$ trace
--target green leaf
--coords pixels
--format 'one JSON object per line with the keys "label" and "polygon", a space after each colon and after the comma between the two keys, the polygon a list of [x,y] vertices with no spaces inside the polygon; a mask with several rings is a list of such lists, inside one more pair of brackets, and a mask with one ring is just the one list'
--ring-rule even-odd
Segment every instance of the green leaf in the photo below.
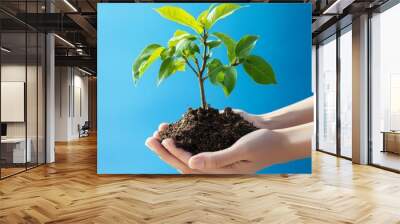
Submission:
{"label": "green leaf", "polygon": [[216,32],[212,34],[221,40],[224,44],[227,50],[227,52],[228,58],[230,63],[234,62],[235,58],[236,58],[235,51],[236,41],[234,40],[226,34],[220,32]]}
{"label": "green leaf", "polygon": [[237,78],[237,72],[235,68],[231,66],[224,66],[221,62],[221,61],[217,59],[213,59],[207,64],[208,72],[208,77],[210,81],[212,84],[221,86],[226,96],[230,95],[235,86]]}
{"label": "green leaf", "polygon": [[217,21],[226,17],[230,15],[236,11],[237,9],[241,8],[241,6],[237,4],[231,3],[225,3],[221,4],[212,9],[209,13],[207,17],[206,29],[210,29]]}
{"label": "green leaf", "polygon": [[173,45],[172,47],[166,48],[162,51],[160,55],[162,60],[164,60],[169,57],[172,57],[174,55],[175,51],[175,47]]}
{"label": "green leaf", "polygon": [[223,69],[223,65],[220,60],[216,59],[213,59],[207,63],[208,74],[209,80],[210,80],[212,84],[218,84],[218,79],[221,79],[221,77],[218,77],[222,75],[223,77],[223,73],[221,72]]}
{"label": "green leaf", "polygon": [[209,26],[207,19],[207,17],[209,13],[215,5],[215,3],[214,3],[212,4],[211,4],[207,10],[205,10],[201,13],[200,14],[197,18],[197,20],[204,28]]}
{"label": "green leaf", "polygon": [[180,58],[176,59],[174,63],[175,65],[175,71],[185,71],[186,62],[183,58]]}
{"label": "green leaf", "polygon": [[221,86],[223,89],[225,95],[228,96],[230,95],[234,88],[236,84],[237,76],[237,72],[235,68],[230,66],[225,66],[223,70],[224,74],[222,83],[221,81],[219,82]]}
{"label": "green leaf", "polygon": [[172,21],[177,23],[191,28],[198,33],[202,33],[203,29],[200,23],[189,13],[183,9],[179,7],[171,6],[165,6],[155,9],[161,16]]}
{"label": "green leaf", "polygon": [[237,44],[235,50],[236,57],[243,58],[249,55],[251,51],[254,47],[259,37],[257,36],[251,35],[247,35],[240,39],[240,40]]}
{"label": "green leaf", "polygon": [[160,45],[156,44],[150,44],[142,50],[142,51],[136,59],[132,67],[133,78],[134,82],[141,78],[141,77],[150,65],[158,58],[159,58],[161,53],[164,49],[165,48]]}
{"label": "green leaf", "polygon": [[178,71],[184,71],[185,69],[185,61],[183,58],[179,58],[177,59],[173,57],[168,57],[170,58],[165,59],[161,65],[159,71],[157,85],[160,85],[163,81],[163,80],[167,78]]}
{"label": "green leaf", "polygon": [[159,70],[158,79],[157,85],[160,85],[163,80],[168,77],[173,73],[174,69],[174,58],[172,57],[165,59],[162,63]]}
{"label": "green leaf", "polygon": [[251,55],[246,57],[243,63],[244,69],[250,76],[254,81],[260,84],[274,84],[278,83],[276,81],[275,74],[270,64],[267,62],[261,57],[253,55]]}
{"label": "green leaf", "polygon": [[177,43],[176,48],[176,52],[177,56],[183,56],[187,57],[194,56],[195,53],[199,53],[200,51],[200,50],[196,43],[189,39],[183,39]]}
{"label": "green leaf", "polygon": [[207,44],[208,45],[210,49],[217,47],[221,44],[221,41],[219,40],[211,40],[213,41],[208,41]]}
{"label": "green leaf", "polygon": [[181,30],[176,30],[172,38],[169,40],[168,45],[170,47],[176,46],[176,45],[180,40],[185,39],[187,39],[194,40],[198,38],[196,36],[189,33],[185,31]]}
{"label": "green leaf", "polygon": [[188,54],[190,55],[194,55],[196,53],[200,53],[200,49],[196,43],[192,41],[191,41],[188,47],[189,49]]}
{"label": "green leaf", "polygon": [[183,39],[179,41],[176,45],[176,52],[177,56],[181,56],[184,55],[184,50],[188,48],[188,44],[189,45],[191,41],[186,39]]}

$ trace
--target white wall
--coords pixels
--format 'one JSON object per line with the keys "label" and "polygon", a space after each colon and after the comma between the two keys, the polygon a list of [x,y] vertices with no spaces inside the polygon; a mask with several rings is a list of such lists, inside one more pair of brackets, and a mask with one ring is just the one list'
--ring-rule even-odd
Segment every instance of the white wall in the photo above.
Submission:
{"label": "white wall", "polygon": [[88,77],[75,68],[69,67],[56,67],[55,100],[55,121],[56,125],[55,129],[55,141],[67,141],[79,138],[78,125],[83,125],[88,119]]}

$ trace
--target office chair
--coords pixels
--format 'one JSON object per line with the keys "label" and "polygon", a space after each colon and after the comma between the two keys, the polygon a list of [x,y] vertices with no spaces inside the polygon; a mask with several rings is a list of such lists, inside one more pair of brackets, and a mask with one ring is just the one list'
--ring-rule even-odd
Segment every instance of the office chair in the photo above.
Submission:
{"label": "office chair", "polygon": [[85,122],[80,128],[80,125],[78,125],[79,134],[79,138],[83,137],[87,137],[89,134],[90,124],[89,126],[89,121],[85,121]]}

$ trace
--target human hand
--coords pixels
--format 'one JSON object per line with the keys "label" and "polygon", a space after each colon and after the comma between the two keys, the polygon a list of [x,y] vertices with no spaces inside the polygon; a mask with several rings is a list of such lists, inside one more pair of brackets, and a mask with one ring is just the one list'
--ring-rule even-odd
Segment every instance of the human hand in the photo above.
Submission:
{"label": "human hand", "polygon": [[262,169],[275,163],[279,159],[284,156],[285,152],[281,148],[285,141],[284,136],[279,133],[265,129],[260,129],[244,136],[230,147],[226,149],[214,152],[204,152],[193,156],[183,149],[176,147],[172,139],[166,139],[161,143],[167,151],[190,169],[195,170],[199,173],[214,174],[253,174]]}
{"label": "human hand", "polygon": [[[182,149],[177,148],[174,143],[172,139],[168,139],[160,143],[160,136],[159,132],[164,130],[169,126],[165,122],[159,125],[158,130],[154,132],[153,136],[148,138],[145,144],[153,151],[163,160],[168,164],[172,166],[182,173],[202,173],[198,170],[191,169],[188,165],[189,158],[193,155],[192,154]],[[258,121],[257,116],[253,115],[247,113],[242,110],[232,110],[238,114],[242,117],[249,122],[253,123],[254,126],[261,128]],[[207,172],[208,173],[212,172],[209,169]],[[220,170],[214,172],[220,173]]]}
{"label": "human hand", "polygon": [[159,132],[164,130],[169,126],[165,122],[159,125],[158,130],[154,132],[153,136],[146,139],[145,145],[151,149],[154,152],[165,162],[176,169],[183,174],[237,174],[242,173],[232,169],[219,169],[208,169],[204,171],[196,170],[198,169],[193,169],[189,167],[189,161],[192,156],[192,154],[183,149],[176,147],[172,139],[165,139],[164,141],[160,142]]}
{"label": "human hand", "polygon": [[[159,132],[164,130],[167,129],[168,125],[167,123],[161,123],[159,126],[158,130],[154,132],[152,136],[146,139],[145,144],[148,148],[158,155],[162,160],[179,171],[180,173],[185,174],[197,174],[201,172],[199,172],[188,167],[188,165],[184,163],[179,159],[176,156],[172,155],[162,144],[161,145]],[[180,157],[184,157],[186,153],[190,154],[189,152],[183,151],[182,150]]]}
{"label": "human hand", "polygon": [[310,156],[311,140],[312,124],[308,124],[286,129],[278,130],[259,129],[244,136],[230,147],[226,149],[214,152],[206,152],[194,155],[180,148],[176,147],[172,139],[165,139],[161,144],[158,132],[167,128],[167,124],[161,124],[158,131],[155,132],[153,136],[147,139],[146,144],[152,150],[163,160],[184,174],[253,174],[265,167],[278,163],[281,163]]}
{"label": "human hand", "polygon": [[229,148],[220,151],[212,152],[206,152],[194,155],[180,148],[176,147],[172,139],[166,139],[160,143],[159,132],[167,128],[167,124],[161,124],[158,131],[154,133],[153,137],[148,138],[145,144],[160,157],[164,161],[175,168],[183,174],[253,174],[265,167],[273,164],[277,161],[282,159],[287,153],[282,147],[285,141],[284,136],[280,133],[264,129],[260,129],[244,136]]}
{"label": "human hand", "polygon": [[266,126],[265,119],[262,117],[258,115],[247,113],[246,111],[239,109],[232,109],[234,113],[236,113],[240,115],[243,119],[251,123],[256,127],[261,129],[263,128],[267,128]]}
{"label": "human hand", "polygon": [[[191,169],[195,169],[205,173],[208,171],[223,173],[242,174],[252,174],[268,166],[275,164],[288,162],[293,160],[302,159],[311,156],[311,141],[313,129],[313,122],[289,128],[277,130],[259,129],[244,136],[230,147],[221,151],[200,153],[189,158],[182,158]],[[179,154],[173,153],[182,150],[173,146],[173,141],[168,140],[164,144],[166,148],[173,155],[180,159]]]}

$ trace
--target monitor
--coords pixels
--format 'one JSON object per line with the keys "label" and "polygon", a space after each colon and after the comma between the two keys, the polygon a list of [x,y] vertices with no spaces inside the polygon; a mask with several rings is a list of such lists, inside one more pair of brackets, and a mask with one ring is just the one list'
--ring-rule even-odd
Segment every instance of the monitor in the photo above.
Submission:
{"label": "monitor", "polygon": [[7,136],[7,124],[5,123],[1,123],[1,134],[2,138],[3,136]]}

